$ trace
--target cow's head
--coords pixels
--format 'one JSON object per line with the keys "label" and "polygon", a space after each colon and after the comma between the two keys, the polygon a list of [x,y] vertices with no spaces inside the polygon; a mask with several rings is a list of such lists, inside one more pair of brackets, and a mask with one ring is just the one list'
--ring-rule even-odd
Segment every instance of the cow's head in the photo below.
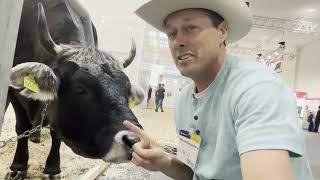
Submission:
{"label": "cow's head", "polygon": [[[39,3],[38,25],[39,41],[43,51],[49,55],[50,60],[44,63],[34,62],[23,63],[16,66],[12,69],[11,80],[11,87],[21,90],[20,94],[33,99],[43,101],[50,101],[49,118],[51,118],[50,126],[55,130],[63,141],[76,153],[86,157],[97,158],[101,158],[107,161],[117,161],[127,159],[129,155],[129,149],[123,142],[123,135],[131,135],[122,124],[123,120],[128,120],[141,127],[138,122],[135,116],[128,106],[128,101],[129,97],[133,99],[137,105],[143,100],[143,91],[136,86],[131,85],[130,81],[122,70],[131,63],[135,55],[135,47],[134,42],[131,50],[130,57],[122,64],[110,55],[104,52],[99,50],[94,46],[87,47],[57,44],[52,39],[48,30],[43,7]],[[34,92],[24,86],[24,77],[32,75],[38,87],[38,91]]]}

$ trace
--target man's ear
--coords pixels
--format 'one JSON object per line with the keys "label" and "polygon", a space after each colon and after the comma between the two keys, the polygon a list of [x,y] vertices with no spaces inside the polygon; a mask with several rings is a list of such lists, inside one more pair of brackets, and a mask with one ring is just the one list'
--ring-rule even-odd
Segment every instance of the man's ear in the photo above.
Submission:
{"label": "man's ear", "polygon": [[223,21],[218,27],[219,33],[220,31],[220,35],[219,37],[222,41],[223,42],[225,41],[228,35],[228,25],[226,21]]}

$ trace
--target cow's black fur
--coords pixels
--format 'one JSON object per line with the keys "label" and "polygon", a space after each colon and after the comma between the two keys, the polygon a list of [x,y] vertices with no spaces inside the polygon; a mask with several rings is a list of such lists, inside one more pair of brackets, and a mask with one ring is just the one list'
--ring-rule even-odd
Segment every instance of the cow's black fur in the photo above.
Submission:
{"label": "cow's black fur", "polygon": [[[13,66],[28,62],[39,62],[49,66],[56,76],[58,89],[57,90],[56,97],[49,105],[45,125],[49,124],[53,143],[45,165],[44,173],[53,176],[60,173],[60,159],[59,150],[62,139],[76,153],[86,157],[95,158],[101,158],[110,150],[114,136],[118,131],[123,130],[122,121],[126,119],[138,124],[136,117],[128,107],[128,97],[130,94],[131,85],[127,76],[123,73],[121,64],[110,55],[97,49],[97,37],[95,29],[93,25],[93,31],[95,39],[95,45],[86,46],[83,33],[73,21],[69,11],[65,4],[64,0],[25,0],[23,7],[17,42]],[[41,113],[44,107],[44,102],[28,98],[20,95],[21,89],[14,89],[10,86],[7,103],[11,102],[15,111],[17,123],[16,124],[16,131],[18,135],[40,123]],[[29,155],[28,154],[28,141],[26,137],[19,140],[13,162],[10,168],[13,172],[11,176],[16,175],[18,171],[26,172]],[[43,34],[45,30],[39,26],[38,15],[38,2],[42,3],[46,14],[47,26],[52,38],[55,43],[60,45],[62,51],[57,52],[52,48],[53,44],[45,42]],[[39,78],[35,80],[41,85],[45,82]]]}

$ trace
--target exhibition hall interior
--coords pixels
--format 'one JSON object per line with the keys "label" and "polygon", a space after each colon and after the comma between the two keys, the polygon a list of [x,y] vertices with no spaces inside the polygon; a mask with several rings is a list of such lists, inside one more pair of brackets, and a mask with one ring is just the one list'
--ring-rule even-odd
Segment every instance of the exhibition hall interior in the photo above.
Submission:
{"label": "exhibition hall interior", "polygon": [[[133,42],[136,48],[133,61],[126,67],[117,71],[123,71],[131,83],[131,89],[126,89],[127,96],[122,97],[116,93],[112,94],[114,87],[107,90],[114,97],[120,97],[111,105],[103,103],[93,111],[88,110],[96,107],[96,104],[78,99],[71,100],[68,105],[58,108],[60,112],[64,112],[76,103],[82,102],[81,108],[73,109],[74,113],[85,111],[96,112],[90,117],[99,117],[98,109],[113,108],[124,99],[129,105],[131,115],[118,115],[122,118],[135,117],[149,136],[154,140],[159,143],[164,151],[175,156],[179,150],[179,144],[181,133],[176,127],[177,109],[178,103],[177,99],[181,93],[193,83],[192,79],[181,75],[171,54],[167,35],[148,24],[135,14],[134,11],[149,0],[120,0],[116,1],[86,0],[76,0],[88,13],[95,28],[97,40],[96,46],[104,52],[101,56],[112,56],[114,60],[124,63],[131,54]],[[290,92],[288,96],[292,96],[296,104],[296,111],[293,116],[298,119],[304,142],[304,153],[309,165],[314,180],[320,180],[320,131],[319,127],[320,117],[320,0],[237,0],[247,4],[252,14],[252,27],[246,36],[240,40],[226,45],[226,54],[237,57],[242,61],[251,61],[264,66],[287,86]],[[47,107],[31,102],[32,94],[21,99],[8,98],[10,93],[10,89],[14,89],[19,82],[31,90],[38,87],[39,81],[31,78],[27,83],[26,77],[13,82],[12,78],[18,75],[12,72],[25,73],[19,71],[20,66],[12,60],[19,55],[13,55],[19,44],[15,45],[19,28],[20,17],[22,6],[22,0],[0,1],[0,54],[0,88],[0,180],[9,176],[15,155],[18,141],[16,130],[22,125],[16,121],[17,110],[22,109],[11,105],[18,101],[24,101],[23,107],[28,105],[41,107],[37,111],[25,112],[25,116],[41,119],[43,112],[47,113]],[[76,122],[60,120],[56,127],[71,128],[76,135],[63,131],[56,133],[63,138],[60,149],[60,169],[59,178],[69,180],[75,179],[120,180],[167,180],[172,179],[159,171],[153,172],[140,167],[129,161],[121,163],[114,163],[106,162],[96,157],[84,156],[80,153],[85,145],[74,147],[71,137],[89,139],[86,135],[87,131],[85,127],[93,127],[89,123],[96,123],[94,127],[99,127],[98,121],[84,122],[78,127]],[[12,175],[18,177],[19,173],[26,172],[22,176],[28,179],[42,179],[47,157],[55,141],[51,141],[52,131],[50,117],[48,122],[39,133],[28,132],[24,140],[29,138],[26,152],[29,156],[27,171],[21,170]],[[65,73],[61,70],[60,74],[48,80],[54,82],[37,100],[45,99],[49,100],[61,95],[61,90],[51,90],[66,80],[56,80]],[[57,72],[54,68],[44,65],[42,70],[51,73]],[[117,84],[129,83],[120,78],[111,82]],[[130,94],[139,93],[145,97],[139,99],[136,95],[131,98]],[[261,89],[260,96],[267,96],[271,94]],[[37,120],[38,124],[27,125],[31,129],[36,127],[41,122]],[[70,16],[73,21],[82,21],[78,17]],[[32,140],[34,134],[40,137],[37,141]],[[37,66],[27,65],[22,67],[32,68]],[[67,113],[66,119],[74,117]],[[53,107],[49,104],[48,114]],[[265,77],[255,77],[255,79],[265,79]],[[37,67],[44,61],[40,59]],[[50,96],[51,91],[58,94]],[[11,69],[16,64],[19,68]],[[89,71],[96,66],[89,66]],[[272,99],[280,96],[263,98]],[[32,36],[26,32],[25,36]],[[140,90],[131,90],[136,87]],[[93,138],[91,143],[96,144]],[[70,67],[66,65],[61,69]],[[49,16],[49,12],[43,11]],[[114,111],[115,116],[119,112]],[[86,90],[80,89],[81,93]],[[60,99],[59,103],[65,102]],[[70,93],[68,97],[74,96]],[[84,118],[79,115],[79,119]],[[296,123],[293,118],[292,123]],[[55,50],[59,49],[56,45]],[[105,77],[98,75],[99,78]]]}

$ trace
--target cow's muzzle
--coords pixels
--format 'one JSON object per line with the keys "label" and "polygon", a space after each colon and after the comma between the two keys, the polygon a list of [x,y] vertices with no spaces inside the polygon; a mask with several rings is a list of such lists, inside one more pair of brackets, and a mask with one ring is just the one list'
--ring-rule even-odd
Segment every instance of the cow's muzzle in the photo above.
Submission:
{"label": "cow's muzzle", "polygon": [[133,159],[132,158],[132,154],[133,150],[132,148],[134,144],[140,141],[140,139],[133,133],[129,131],[125,130],[118,132],[115,136],[110,149],[104,157],[102,157],[103,160],[108,162],[112,162],[119,163]]}
{"label": "cow's muzzle", "polygon": [[132,149],[133,145],[141,141],[140,140],[140,139],[134,135],[132,134],[127,134],[129,135],[124,135],[122,138],[123,142],[131,149]]}
{"label": "cow's muzzle", "polygon": [[134,135],[132,134],[128,134],[130,135],[124,135],[122,138],[123,141],[129,148],[130,153],[128,157],[128,160],[131,160],[132,159],[132,155],[133,149],[132,150],[133,145],[141,141],[140,140],[140,139]]}

